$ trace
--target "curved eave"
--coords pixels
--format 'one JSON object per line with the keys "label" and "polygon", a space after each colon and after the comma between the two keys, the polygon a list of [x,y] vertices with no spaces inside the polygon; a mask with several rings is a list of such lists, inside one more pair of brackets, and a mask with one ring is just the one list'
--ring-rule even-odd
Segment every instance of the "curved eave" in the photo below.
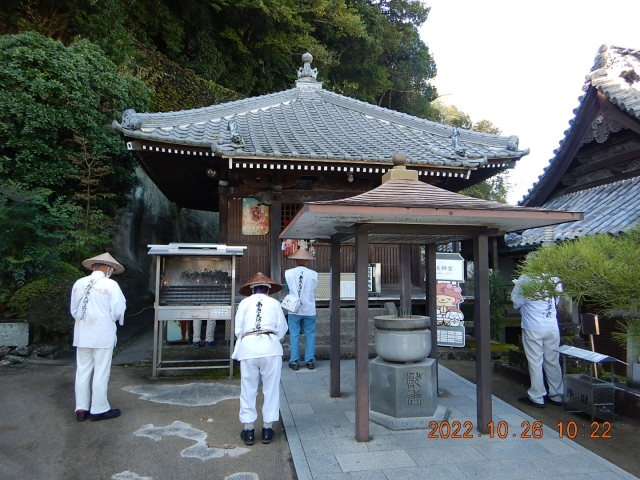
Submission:
{"label": "curved eave", "polygon": [[[449,206],[417,207],[346,205],[307,203],[281,233],[280,238],[318,238],[329,239],[339,231],[335,227],[349,227],[354,225],[371,224],[406,225],[415,226],[416,231],[432,227],[435,242],[439,236],[438,231],[447,226],[482,227],[488,229],[495,229],[494,236],[507,232],[583,219],[582,212],[561,212],[522,208],[484,210],[480,208],[453,208]],[[388,242],[381,235],[376,241],[382,243],[395,243],[397,239],[397,234]],[[468,238],[470,234],[459,233],[457,237]],[[448,239],[452,234],[446,233]]]}

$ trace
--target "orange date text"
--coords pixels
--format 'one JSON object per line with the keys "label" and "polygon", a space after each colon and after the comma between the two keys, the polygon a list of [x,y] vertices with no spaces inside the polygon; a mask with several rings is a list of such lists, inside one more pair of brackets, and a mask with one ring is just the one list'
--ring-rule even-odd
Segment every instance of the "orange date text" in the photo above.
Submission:
{"label": "orange date text", "polygon": [[574,439],[578,437],[591,438],[611,438],[610,432],[611,428],[611,423],[607,421],[601,423],[595,421],[587,425],[581,422],[570,421],[568,422],[560,422],[556,425],[558,429],[559,438],[566,437],[570,439]]}
{"label": "orange date text", "polygon": [[535,421],[532,423],[528,421],[522,421],[521,428],[518,432],[510,432],[508,423],[504,421],[500,421],[495,425],[493,421],[488,424],[489,432],[489,437],[492,438],[497,437],[501,439],[506,439],[510,434],[513,438],[518,436],[523,439],[528,438],[538,439],[543,437],[543,424],[539,421]]}

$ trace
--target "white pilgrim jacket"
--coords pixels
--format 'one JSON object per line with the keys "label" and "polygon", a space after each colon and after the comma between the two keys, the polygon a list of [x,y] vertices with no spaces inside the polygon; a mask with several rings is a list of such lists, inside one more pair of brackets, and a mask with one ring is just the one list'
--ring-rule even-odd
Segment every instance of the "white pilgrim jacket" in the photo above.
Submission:
{"label": "white pilgrim jacket", "polygon": [[[277,300],[265,294],[253,294],[241,301],[237,308],[235,319],[235,335],[237,339],[232,358],[238,360],[283,355],[283,350],[280,341],[287,332],[287,323],[280,304]],[[243,336],[257,330],[272,330],[275,334],[266,334]]]}
{"label": "white pilgrim jacket", "polygon": [[[89,348],[113,348],[116,343],[116,321],[123,325],[126,306],[126,300],[118,284],[113,280],[107,278],[103,272],[95,271],[92,274],[76,281],[73,287],[70,304],[71,314],[75,320],[74,335],[74,346]],[[94,282],[88,294],[88,299],[85,303],[85,293],[90,282]]]}
{"label": "white pilgrim jacket", "polygon": [[[522,275],[516,282],[511,295],[514,309],[521,309],[521,328],[526,330],[537,331],[553,331],[558,330],[557,315],[556,307],[559,301],[559,297],[550,297],[540,300],[532,300],[525,297],[521,294],[521,282],[527,280],[528,276]],[[562,285],[557,277],[553,277],[554,282],[556,282],[556,290],[558,294],[562,293],[563,289]]]}
{"label": "white pilgrim jacket", "polygon": [[[315,292],[318,281],[318,273],[302,265],[300,265],[285,271],[285,279],[290,293],[299,298],[301,302],[300,309],[293,315],[304,316],[312,316],[316,315],[315,298]],[[298,289],[300,286],[300,295],[298,295]],[[299,278],[302,274],[302,279]]]}

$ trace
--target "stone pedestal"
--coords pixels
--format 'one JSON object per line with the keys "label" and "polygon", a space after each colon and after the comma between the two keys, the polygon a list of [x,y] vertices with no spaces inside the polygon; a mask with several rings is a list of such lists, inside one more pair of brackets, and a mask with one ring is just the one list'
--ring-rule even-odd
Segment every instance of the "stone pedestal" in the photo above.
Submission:
{"label": "stone pedestal", "polygon": [[448,416],[448,409],[444,406],[439,408],[437,401],[437,383],[436,379],[437,363],[435,359],[427,358],[417,362],[405,364],[388,362],[379,357],[370,362],[370,419],[393,430],[402,430],[422,428],[427,428],[430,421],[442,421]]}
{"label": "stone pedestal", "polygon": [[24,322],[18,322],[7,321],[3,322],[0,322],[0,346],[8,346],[13,347],[28,346],[29,342],[29,324]]}

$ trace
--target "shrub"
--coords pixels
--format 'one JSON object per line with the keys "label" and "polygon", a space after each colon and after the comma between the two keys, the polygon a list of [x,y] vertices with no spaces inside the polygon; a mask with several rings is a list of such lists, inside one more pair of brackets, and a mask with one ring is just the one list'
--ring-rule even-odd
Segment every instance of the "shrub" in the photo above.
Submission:
{"label": "shrub", "polygon": [[9,302],[9,308],[17,317],[25,319],[35,327],[51,334],[65,333],[73,326],[74,322],[70,314],[69,301],[72,287],[76,280],[83,276],[82,272],[70,264],[59,262],[53,272],[49,275],[45,275],[17,290]]}

